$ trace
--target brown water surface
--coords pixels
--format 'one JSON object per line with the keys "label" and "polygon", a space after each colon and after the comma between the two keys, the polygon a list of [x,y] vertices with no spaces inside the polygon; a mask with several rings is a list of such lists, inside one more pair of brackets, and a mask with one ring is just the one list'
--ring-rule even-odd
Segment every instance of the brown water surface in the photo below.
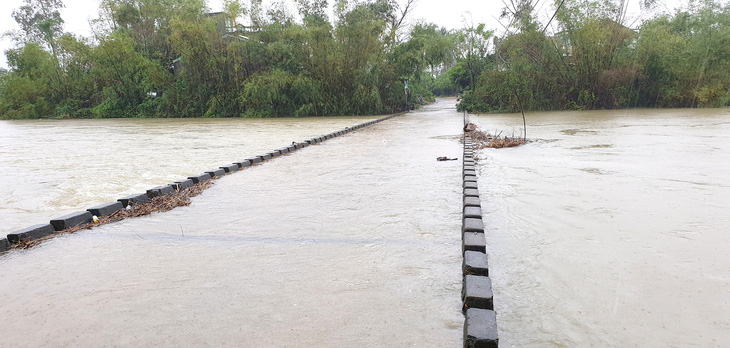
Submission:
{"label": "brown water surface", "polygon": [[[193,200],[193,205],[54,238],[33,249],[0,255],[0,298],[0,337],[14,346],[120,346],[345,347],[453,347],[461,345],[463,318],[460,309],[460,274],[461,162],[436,162],[438,156],[460,157],[461,114],[454,112],[452,99],[415,112],[368,127],[217,180],[215,185]],[[209,149],[228,146],[226,138],[215,136],[199,146]]]}
{"label": "brown water surface", "polygon": [[[479,185],[482,199],[500,335],[500,347],[726,347],[730,341],[730,178],[730,109],[706,109],[702,110],[641,110],[527,113],[528,135],[536,141],[519,148],[479,151]],[[517,115],[483,115],[470,118],[486,129],[518,134],[523,122]]]}
{"label": "brown water surface", "polygon": [[148,119],[0,121],[0,167],[4,176],[0,190],[0,236],[24,227],[47,222],[53,218],[117,199],[130,194],[143,193],[150,188],[165,184],[285,146],[294,141],[301,141],[373,119],[373,117],[330,117],[324,118],[246,119]]}

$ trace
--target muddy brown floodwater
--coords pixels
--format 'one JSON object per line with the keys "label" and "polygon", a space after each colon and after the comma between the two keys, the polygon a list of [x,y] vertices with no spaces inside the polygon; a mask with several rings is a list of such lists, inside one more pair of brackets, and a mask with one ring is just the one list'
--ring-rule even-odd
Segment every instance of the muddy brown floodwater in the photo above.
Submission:
{"label": "muddy brown floodwater", "polygon": [[[519,148],[480,151],[479,177],[497,316],[502,347],[726,347],[730,341],[730,119],[730,109],[706,109],[702,110],[635,110],[580,112],[527,113],[528,135],[536,141]],[[521,117],[513,115],[483,115],[470,118],[486,130],[517,134],[522,126]]]}
{"label": "muddy brown floodwater", "polygon": [[0,187],[0,236],[33,225],[43,223],[65,214],[81,210],[131,194],[144,193],[147,189],[174,181],[282,147],[294,141],[301,141],[373,119],[373,117],[329,117],[323,118],[247,119],[144,119],[0,121],[0,166],[3,176],[3,183]]}
{"label": "muddy brown floodwater", "polygon": [[[418,111],[368,127],[217,180],[215,185],[194,199],[192,205],[57,237],[32,249],[0,254],[0,337],[11,346],[158,346],[309,347],[455,347],[461,345],[463,318],[460,299],[461,278],[460,273],[461,161],[436,162],[436,156],[460,157],[461,114],[454,111],[451,98]],[[189,130],[190,141],[177,144],[182,148],[195,144],[208,150],[231,145],[225,135],[197,137],[195,130]],[[299,134],[272,135],[281,141],[265,151],[305,138]],[[223,164],[257,153],[242,153],[226,158]],[[150,153],[160,148],[150,146]]]}

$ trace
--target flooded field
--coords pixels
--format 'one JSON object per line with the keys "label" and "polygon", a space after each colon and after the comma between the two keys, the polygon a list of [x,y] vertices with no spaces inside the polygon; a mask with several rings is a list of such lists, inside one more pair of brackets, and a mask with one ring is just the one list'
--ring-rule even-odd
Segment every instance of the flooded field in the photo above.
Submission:
{"label": "flooded field", "polygon": [[[528,135],[536,141],[520,148],[480,151],[479,184],[482,200],[501,345],[508,347],[720,347],[730,341],[730,221],[730,109],[707,109],[703,110],[636,110],[577,112],[527,113]],[[470,118],[485,129],[519,133],[522,119],[514,115],[483,115]]]}
{"label": "flooded field", "polygon": [[[453,99],[410,114],[377,124],[217,180],[214,186],[193,199],[193,205],[54,238],[31,250],[14,251],[0,256],[3,279],[0,285],[0,335],[15,346],[155,346],[310,347],[424,347],[459,347],[462,338],[460,221],[461,213],[461,161],[436,162],[438,156],[460,157],[461,115],[453,110]],[[200,146],[211,149],[227,146],[223,137]]]}

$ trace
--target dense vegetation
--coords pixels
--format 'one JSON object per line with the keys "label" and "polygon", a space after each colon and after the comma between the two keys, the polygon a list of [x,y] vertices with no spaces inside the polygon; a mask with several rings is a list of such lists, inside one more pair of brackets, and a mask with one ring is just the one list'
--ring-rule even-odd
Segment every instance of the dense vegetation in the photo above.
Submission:
{"label": "dense vegetation", "polygon": [[[540,23],[533,15],[534,0],[511,1],[502,15],[510,22],[504,35],[496,37],[480,28],[470,29],[467,39],[468,51],[450,72],[453,81],[466,92],[460,108],[468,110],[497,111],[583,109],[606,109],[636,107],[716,107],[730,105],[730,7],[711,0],[698,0],[691,2],[689,8],[645,21],[636,29],[632,30],[621,24],[625,21],[624,0],[555,0],[556,16],[548,23]],[[554,35],[545,34],[549,25],[557,29]],[[645,6],[653,5],[651,1],[644,1]]]}
{"label": "dense vegetation", "polygon": [[[281,6],[264,9],[260,0],[245,4],[236,0],[226,0],[223,13],[208,13],[203,0],[102,0],[101,17],[95,24],[93,41],[62,32],[63,21],[57,10],[63,6],[60,0],[26,0],[26,4],[13,13],[22,30],[16,36],[17,47],[6,52],[10,69],[0,77],[0,116],[6,118],[32,118],[54,116],[85,117],[259,117],[378,114],[399,111],[406,108],[405,80],[409,81],[410,104],[432,98],[427,85],[433,80],[424,72],[427,67],[441,65],[450,51],[450,40],[443,40],[446,31],[429,24],[416,24],[407,34],[402,26],[413,0],[402,4],[389,0],[358,2],[341,0],[336,3],[334,24],[327,19],[327,0],[297,0],[298,15],[296,19]],[[245,20],[252,25],[246,27],[236,24]]]}
{"label": "dense vegetation", "polygon": [[[263,9],[262,0],[225,0],[225,12],[210,14],[203,0],[102,0],[92,39],[65,33],[58,9],[63,7],[61,0],[26,0],[26,4],[12,13],[22,30],[13,34],[17,47],[6,52],[10,70],[0,70],[0,118],[77,117],[262,117],[382,114],[399,111],[437,96],[464,93],[461,110],[504,112],[524,110],[597,109],[636,107],[713,107],[730,105],[730,7],[713,0],[694,0],[687,9],[646,20],[633,30],[625,26],[625,0],[554,0],[555,17],[539,22],[534,9],[537,0],[508,0],[501,17],[503,32],[497,36],[482,23],[453,32],[424,22],[407,27],[404,21],[415,0],[336,0],[333,20],[327,14],[328,0],[295,0],[298,14],[290,14],[281,4]],[[643,0],[644,6],[652,6],[653,0]]]}

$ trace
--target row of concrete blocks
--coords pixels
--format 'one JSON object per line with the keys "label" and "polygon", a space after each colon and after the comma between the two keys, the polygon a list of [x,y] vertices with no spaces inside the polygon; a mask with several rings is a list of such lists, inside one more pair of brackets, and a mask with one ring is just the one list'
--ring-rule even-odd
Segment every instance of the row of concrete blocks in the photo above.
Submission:
{"label": "row of concrete blocks", "polygon": [[486,252],[486,242],[479,195],[472,143],[470,137],[465,137],[462,174],[463,178],[463,206],[462,231],[462,245],[463,257],[462,270],[463,276],[462,299],[463,304],[462,309],[465,315],[464,334],[464,347],[498,347],[498,336],[496,320],[493,304],[493,294]]}
{"label": "row of concrete blocks", "polygon": [[111,215],[128,206],[147,202],[152,198],[168,195],[176,191],[191,187],[196,184],[232,173],[242,169],[303,148],[347,133],[391,118],[398,115],[391,115],[386,117],[370,121],[327,134],[323,136],[313,138],[300,143],[296,143],[261,155],[249,158],[209,171],[177,181],[171,184],[155,187],[146,191],[146,193],[136,194],[121,198],[116,201],[99,205],[86,210],[70,214],[51,220],[49,224],[39,224],[8,234],[6,239],[0,239],[0,253],[9,250],[13,244],[49,236],[55,232],[71,228],[83,224],[92,223],[93,216],[100,217]]}

